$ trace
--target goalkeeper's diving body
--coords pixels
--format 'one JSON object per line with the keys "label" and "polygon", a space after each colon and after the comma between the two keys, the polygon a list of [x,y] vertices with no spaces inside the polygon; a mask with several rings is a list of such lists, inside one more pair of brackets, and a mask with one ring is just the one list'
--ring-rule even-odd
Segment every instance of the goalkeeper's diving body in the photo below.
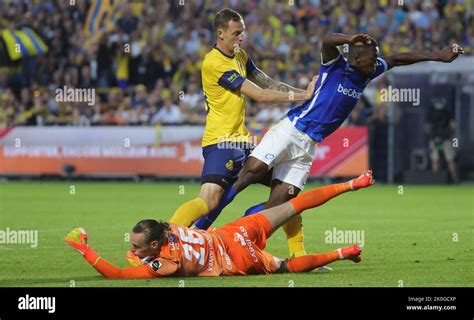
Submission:
{"label": "goalkeeper's diving body", "polygon": [[105,277],[111,279],[149,278],[171,276],[216,276],[227,275],[231,276],[257,274],[308,272],[337,260],[351,260],[355,262],[361,262],[361,251],[358,245],[353,245],[322,254],[312,254],[286,259],[278,258],[265,251],[266,241],[278,228],[307,209],[314,208],[343,193],[371,186],[374,182],[370,170],[356,178],[344,183],[335,184],[307,191],[283,204],[240,219],[234,222],[210,231],[191,229],[182,226],[155,220],[142,220],[133,227],[130,239],[131,248],[126,257],[133,266],[125,268],[119,268],[106,261],[88,245],[88,236],[83,228],[75,228],[66,236],[65,241],[82,254],[89,264]]}

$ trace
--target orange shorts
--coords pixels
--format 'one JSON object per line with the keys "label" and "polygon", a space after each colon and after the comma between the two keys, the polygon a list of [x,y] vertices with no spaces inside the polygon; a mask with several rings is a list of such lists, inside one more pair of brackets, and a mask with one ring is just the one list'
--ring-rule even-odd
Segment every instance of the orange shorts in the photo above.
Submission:
{"label": "orange shorts", "polygon": [[230,258],[238,270],[237,274],[266,274],[275,272],[275,262],[272,255],[264,251],[266,244],[266,240],[272,235],[272,228],[267,218],[261,214],[255,214],[240,219],[234,222],[217,229],[216,231],[220,236],[226,246],[226,250]]}

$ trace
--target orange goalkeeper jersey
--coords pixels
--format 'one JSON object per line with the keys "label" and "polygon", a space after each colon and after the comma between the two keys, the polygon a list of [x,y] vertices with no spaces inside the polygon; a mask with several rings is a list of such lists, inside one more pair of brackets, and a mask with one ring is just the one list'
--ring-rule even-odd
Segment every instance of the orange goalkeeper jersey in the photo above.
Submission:
{"label": "orange goalkeeper jersey", "polygon": [[266,244],[265,231],[248,218],[242,219],[218,229],[207,231],[187,228],[183,226],[170,223],[171,231],[163,245],[159,257],[147,264],[156,276],[205,276],[238,275],[269,273],[275,272],[273,256],[263,250]]}
{"label": "orange goalkeeper jersey", "polygon": [[229,271],[236,270],[234,265],[225,251],[222,241],[215,232],[208,232],[201,230],[187,228],[183,226],[170,223],[170,231],[161,249],[160,256],[147,265],[159,276],[218,276],[226,273],[225,268]]}
{"label": "orange goalkeeper jersey", "polygon": [[139,265],[123,269],[117,267],[100,257],[89,245],[84,252],[84,258],[100,273],[107,278],[112,279],[149,278],[169,276],[208,276],[231,275],[262,274],[274,273],[276,269],[274,258],[271,254],[264,251],[267,238],[272,234],[273,229],[267,218],[261,214],[256,214],[242,218],[212,231],[195,230],[170,223],[170,231],[162,246],[159,256],[152,258],[151,262],[145,264],[129,250],[126,258]]}

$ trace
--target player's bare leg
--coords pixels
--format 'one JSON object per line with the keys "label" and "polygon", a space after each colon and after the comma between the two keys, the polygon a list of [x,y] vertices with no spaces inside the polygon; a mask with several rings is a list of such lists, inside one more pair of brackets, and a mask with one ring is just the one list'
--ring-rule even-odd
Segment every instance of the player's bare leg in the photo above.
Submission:
{"label": "player's bare leg", "polygon": [[209,211],[211,211],[215,209],[218,205],[221,198],[225,191],[221,186],[214,183],[204,183],[201,187],[200,193],[199,194],[199,198],[200,198],[205,201],[208,206]]}
{"label": "player's bare leg", "polygon": [[298,195],[301,190],[293,185],[286,183],[275,178],[271,183],[271,190],[270,195],[268,201],[264,203],[263,208],[268,209],[284,203],[294,198]]}
{"label": "player's bare leg", "polygon": [[224,208],[234,199],[237,194],[251,184],[261,181],[264,178],[268,171],[268,165],[252,156],[249,156],[239,173],[237,181],[231,186],[218,198],[219,202],[217,207],[211,210],[209,214],[196,222],[195,227],[201,229],[208,229],[217,218]]}
{"label": "player's bare leg", "polygon": [[269,169],[268,165],[254,157],[250,155],[247,160],[240,172],[239,171],[238,179],[233,186],[237,193],[241,192],[243,190],[251,184],[259,182],[265,176]]}
{"label": "player's bare leg", "polygon": [[450,160],[446,159],[448,165],[448,169],[451,175],[452,180],[454,183],[458,183],[459,182],[459,178],[457,173],[456,162],[455,164],[454,160]]}

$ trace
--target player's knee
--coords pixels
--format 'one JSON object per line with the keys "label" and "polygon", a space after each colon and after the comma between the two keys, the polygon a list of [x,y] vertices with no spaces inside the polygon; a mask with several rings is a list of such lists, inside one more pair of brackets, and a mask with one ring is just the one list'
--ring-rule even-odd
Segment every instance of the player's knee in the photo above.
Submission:
{"label": "player's knee", "polygon": [[220,197],[217,195],[215,195],[207,193],[208,194],[200,194],[200,196],[199,196],[207,205],[209,212],[212,211],[218,207]]}
{"label": "player's knee", "polygon": [[218,207],[220,198],[214,197],[212,198],[211,198],[206,201],[208,205],[209,210],[210,212],[213,211]]}
{"label": "player's knee", "polygon": [[204,184],[201,189],[199,196],[203,201],[207,204],[209,211],[212,211],[218,207],[220,199],[221,199],[224,192],[223,188],[217,185],[213,186],[210,186],[210,184]]}

